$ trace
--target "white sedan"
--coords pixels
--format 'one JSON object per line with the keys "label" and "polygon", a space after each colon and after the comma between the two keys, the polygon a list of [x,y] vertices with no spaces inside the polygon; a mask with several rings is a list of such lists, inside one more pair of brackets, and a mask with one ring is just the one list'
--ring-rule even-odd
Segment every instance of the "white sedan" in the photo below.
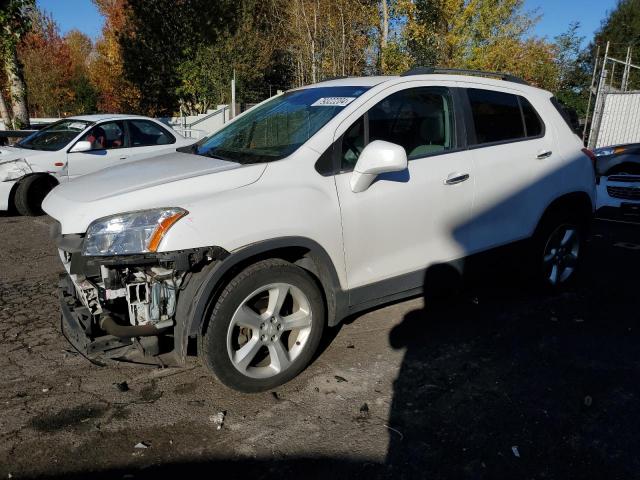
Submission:
{"label": "white sedan", "polygon": [[71,117],[56,122],[18,142],[14,146],[0,147],[0,211],[15,208],[21,215],[36,215],[41,213],[41,203],[50,190],[58,184],[101,169],[123,163],[173,151],[177,148],[193,143],[194,139],[186,139],[165,125],[151,118],[131,115],[101,114]]}

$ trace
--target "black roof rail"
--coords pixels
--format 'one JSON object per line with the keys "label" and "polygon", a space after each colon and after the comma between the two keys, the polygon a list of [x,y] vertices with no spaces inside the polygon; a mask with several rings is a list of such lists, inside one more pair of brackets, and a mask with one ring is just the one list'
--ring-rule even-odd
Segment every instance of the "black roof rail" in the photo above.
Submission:
{"label": "black roof rail", "polygon": [[529,85],[529,83],[522,79],[513,75],[505,73],[479,70],[456,69],[432,67],[416,67],[402,74],[401,77],[416,75],[439,74],[455,74],[477,76],[492,77],[511,82],[525,85]]}

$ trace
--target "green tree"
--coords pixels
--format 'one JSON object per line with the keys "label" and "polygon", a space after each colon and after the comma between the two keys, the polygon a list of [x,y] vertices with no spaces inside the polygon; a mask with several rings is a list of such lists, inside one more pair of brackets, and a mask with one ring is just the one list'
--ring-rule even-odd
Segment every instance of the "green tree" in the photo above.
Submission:
{"label": "green tree", "polygon": [[556,63],[558,67],[558,83],[555,90],[556,96],[563,104],[576,111],[579,117],[585,117],[591,79],[590,53],[587,49],[582,48],[584,37],[578,34],[580,26],[579,22],[573,22],[566,32],[555,38],[556,56]]}
{"label": "green tree", "polygon": [[[640,41],[640,0],[618,0],[616,7],[612,10],[604,20],[595,35],[593,42],[590,46],[592,57],[595,58],[597,46],[601,45],[600,55],[602,56],[604,47],[607,42],[610,42],[609,55],[618,59],[622,60],[626,59],[627,49],[631,45],[633,55],[632,62],[638,64]],[[632,68],[632,73],[630,77],[630,88],[636,89],[640,88],[640,72]],[[616,69],[618,73],[616,77],[618,83],[622,73],[620,64]]]}
{"label": "green tree", "polygon": [[10,102],[12,107],[14,128],[29,128],[29,123],[27,92],[22,67],[17,54],[17,48],[23,36],[31,30],[31,14],[35,8],[35,0],[4,0],[0,7],[0,53],[3,59],[4,67],[8,82]]}

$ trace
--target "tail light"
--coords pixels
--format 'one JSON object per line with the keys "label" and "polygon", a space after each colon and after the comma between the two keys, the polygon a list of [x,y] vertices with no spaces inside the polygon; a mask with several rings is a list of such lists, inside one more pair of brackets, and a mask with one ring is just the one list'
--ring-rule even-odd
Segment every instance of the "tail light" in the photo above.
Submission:
{"label": "tail light", "polygon": [[596,162],[597,157],[596,156],[590,149],[586,148],[582,148],[582,152],[591,160],[593,169],[595,176],[596,184],[600,184],[600,179],[598,173],[597,175]]}
{"label": "tail light", "polygon": [[590,149],[586,148],[582,148],[582,152],[588,157],[589,157],[592,163],[595,172],[595,170],[597,157],[596,156]]}

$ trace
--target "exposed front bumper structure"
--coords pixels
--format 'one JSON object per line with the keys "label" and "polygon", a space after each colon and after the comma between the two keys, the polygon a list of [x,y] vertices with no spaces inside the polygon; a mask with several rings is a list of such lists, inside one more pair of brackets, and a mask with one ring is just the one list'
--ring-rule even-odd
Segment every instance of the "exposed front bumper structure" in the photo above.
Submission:
{"label": "exposed front bumper structure", "polygon": [[122,338],[111,335],[99,334],[96,330],[91,311],[81,303],[77,296],[74,284],[67,273],[60,276],[59,289],[59,295],[61,311],[61,327],[63,335],[80,354],[91,360],[96,360],[104,358],[116,358],[128,354],[134,347],[134,341],[130,338]]}

